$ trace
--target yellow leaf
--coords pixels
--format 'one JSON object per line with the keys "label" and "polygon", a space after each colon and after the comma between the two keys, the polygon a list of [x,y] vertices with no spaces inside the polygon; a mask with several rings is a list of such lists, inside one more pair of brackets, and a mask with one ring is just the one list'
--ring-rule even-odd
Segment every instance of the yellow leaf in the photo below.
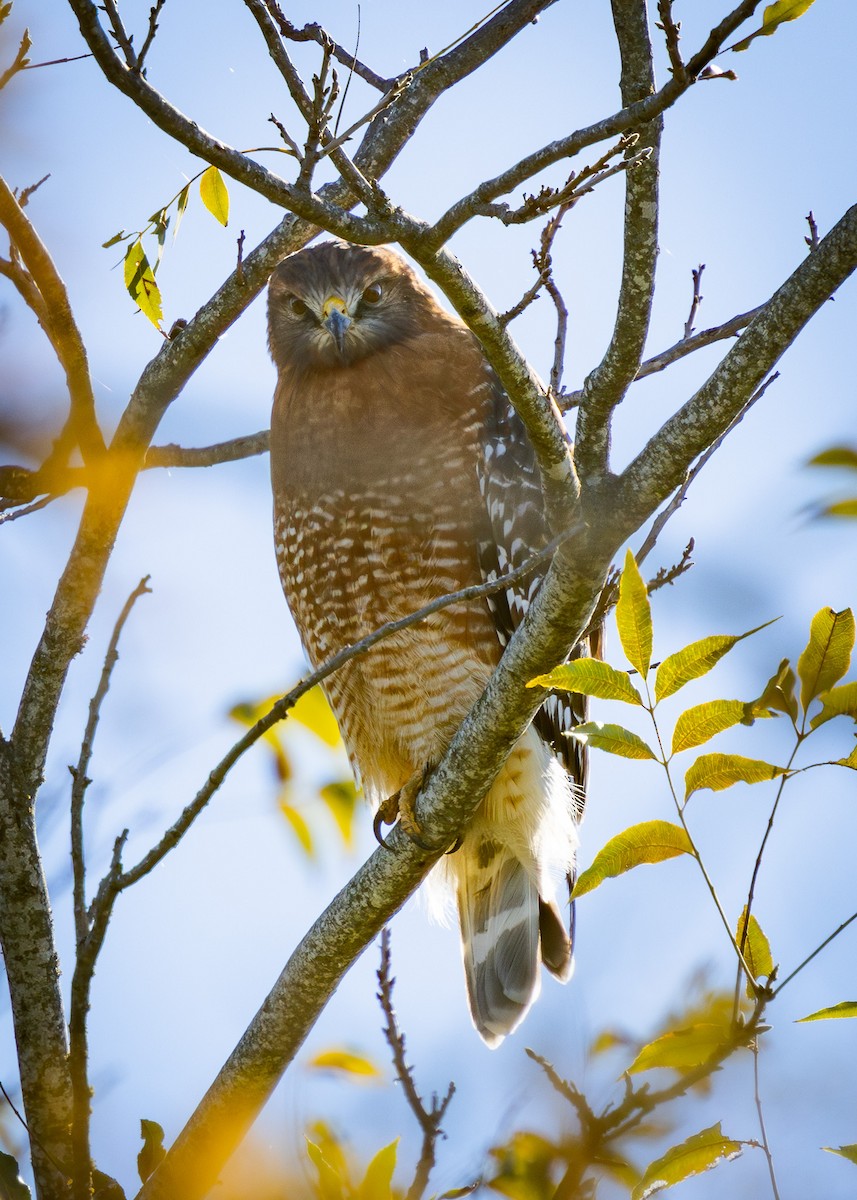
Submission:
{"label": "yellow leaf", "polygon": [[200,196],[203,203],[210,213],[224,226],[228,224],[229,208],[229,198],[227,189],[220,172],[216,166],[210,166],[202,175],[200,181]]}
{"label": "yellow leaf", "polygon": [[584,657],[559,665],[547,674],[538,676],[526,685],[531,688],[537,686],[571,692],[580,693],[602,699],[615,700],[642,705],[640,695],[631,684],[627,674],[598,659]]}
{"label": "yellow leaf", "polygon": [[335,1048],[316,1054],[306,1065],[315,1069],[341,1072],[347,1075],[359,1077],[366,1079],[382,1079],[382,1071],[368,1058],[343,1048]]}
{"label": "yellow leaf", "polygon": [[769,36],[776,32],[780,25],[798,18],[806,12],[815,0],[776,0],[764,9],[762,26],[751,34],[734,45],[732,49],[737,52],[746,50],[753,40],[760,36]]}
{"label": "yellow leaf", "polygon": [[810,1022],[820,1020],[857,1017],[857,1001],[853,1002],[842,1002],[836,1005],[819,1010],[803,1018],[799,1019],[796,1023]]}
{"label": "yellow leaf", "polygon": [[659,701],[674,693],[690,681],[703,675],[712,669],[716,663],[740,641],[765,628],[774,622],[770,621],[740,635],[716,635],[705,638],[691,644],[664,659],[657,671],[655,687],[656,699]]}
{"label": "yellow leaf", "polygon": [[809,723],[813,729],[839,715],[846,715],[857,721],[857,680],[834,688],[828,691],[820,693],[818,697],[822,704],[822,711],[814,716]]}
{"label": "yellow leaf", "polygon": [[337,748],[341,743],[341,737],[336,720],[321,686],[317,685],[302,695],[290,710],[289,716],[314,733],[323,743],[331,748]]}
{"label": "yellow leaf", "polygon": [[618,602],[616,608],[616,618],[619,635],[623,650],[628,660],[645,680],[651,660],[653,636],[651,610],[646,585],[639,571],[632,551],[628,549],[620,582]]}
{"label": "yellow leaf", "polygon": [[[774,969],[774,963],[769,942],[753,913],[747,923],[747,906],[745,905],[740,916],[736,932],[736,941],[755,980],[769,977]],[[747,987],[747,995],[752,998],[754,994],[753,988],[748,980]]]}
{"label": "yellow leaf", "polygon": [[352,849],[354,845],[354,820],[357,808],[358,792],[353,780],[345,780],[327,784],[320,789],[320,796],[328,808],[336,823],[347,849]]}
{"label": "yellow leaf", "polygon": [[308,857],[314,857],[312,837],[309,827],[301,813],[291,805],[281,799],[279,806],[282,814],[294,832],[302,848]]}
{"label": "yellow leaf", "polygon": [[162,305],[160,292],[141,242],[138,238],[127,250],[124,261],[124,283],[131,297],[146,317],[159,329],[162,318]]}
{"label": "yellow leaf", "polygon": [[822,1147],[827,1151],[842,1156],[852,1163],[857,1164],[857,1144],[850,1144],[841,1146],[836,1148],[832,1147]]}
{"label": "yellow leaf", "polygon": [[577,726],[568,732],[568,736],[575,738],[582,743],[626,758],[646,760],[655,760],[656,756],[646,743],[638,735],[618,725],[598,722],[589,722]]}
{"label": "yellow leaf", "polygon": [[322,1200],[343,1200],[344,1193],[343,1186],[343,1179],[328,1161],[320,1147],[315,1144],[307,1136],[306,1141],[308,1156],[315,1166],[319,1177],[319,1192]]}
{"label": "yellow leaf", "polygon": [[685,778],[686,787],[685,802],[696,790],[707,789],[715,791],[723,790],[738,782],[753,784],[767,781],[786,774],[786,769],[766,762],[741,756],[712,753],[700,756],[687,771]]}
{"label": "yellow leaf", "polygon": [[627,829],[613,838],[600,850],[591,866],[579,876],[572,893],[575,898],[592,890],[608,878],[615,877],[630,870],[639,865],[656,863],[685,853],[692,854],[693,850],[687,834],[681,827],[664,821],[655,820],[638,824]]}
{"label": "yellow leaf", "polygon": [[801,683],[801,703],[805,711],[811,701],[821,693],[829,691],[848,670],[855,641],[855,620],[850,608],[837,612],[826,606],[812,618],[809,641],[798,661],[797,668]]}
{"label": "yellow leaf", "polygon": [[720,732],[741,722],[745,716],[745,706],[743,702],[735,700],[714,700],[693,707],[680,714],[675,726],[672,742],[672,755],[704,743]]}
{"label": "yellow leaf", "polygon": [[644,1046],[628,1069],[630,1074],[657,1068],[668,1068],[682,1071],[692,1069],[705,1063],[730,1042],[730,1032],[728,1024],[699,1023],[687,1028],[670,1031]]}
{"label": "yellow leaf", "polygon": [[377,1152],[368,1165],[366,1173],[359,1187],[357,1195],[358,1200],[392,1200],[392,1178],[396,1163],[397,1151],[399,1138]]}
{"label": "yellow leaf", "polygon": [[681,1144],[673,1147],[647,1168],[642,1178],[632,1192],[631,1200],[646,1200],[657,1192],[713,1167],[722,1159],[731,1160],[741,1154],[741,1143],[724,1137],[719,1123],[689,1138]]}

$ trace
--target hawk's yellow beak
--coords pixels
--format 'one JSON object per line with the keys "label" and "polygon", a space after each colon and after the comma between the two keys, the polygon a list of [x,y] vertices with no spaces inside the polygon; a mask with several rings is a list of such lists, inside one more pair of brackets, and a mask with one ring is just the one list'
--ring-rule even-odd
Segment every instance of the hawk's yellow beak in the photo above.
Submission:
{"label": "hawk's yellow beak", "polygon": [[341,354],[343,350],[345,335],[351,323],[351,318],[348,313],[346,303],[340,296],[333,294],[326,299],[322,308],[323,324],[333,338]]}

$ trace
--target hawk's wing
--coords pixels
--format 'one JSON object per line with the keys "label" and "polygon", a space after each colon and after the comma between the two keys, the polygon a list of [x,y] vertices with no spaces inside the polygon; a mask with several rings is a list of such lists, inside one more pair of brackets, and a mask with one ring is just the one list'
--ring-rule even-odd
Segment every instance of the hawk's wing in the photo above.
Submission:
{"label": "hawk's wing", "polygon": [[[518,568],[550,541],[540,475],[535,453],[521,418],[511,405],[496,379],[484,434],[479,473],[480,490],[485,503],[491,536],[479,546],[480,567],[486,583]],[[551,694],[533,719],[535,728],[557,755],[574,782],[582,811],[588,768],[588,757],[585,745],[565,735],[566,731],[587,720],[587,699],[581,694]],[[487,598],[501,645],[506,646],[538,591],[548,567],[546,560],[521,580]],[[582,645],[573,652],[574,657],[587,652]]]}

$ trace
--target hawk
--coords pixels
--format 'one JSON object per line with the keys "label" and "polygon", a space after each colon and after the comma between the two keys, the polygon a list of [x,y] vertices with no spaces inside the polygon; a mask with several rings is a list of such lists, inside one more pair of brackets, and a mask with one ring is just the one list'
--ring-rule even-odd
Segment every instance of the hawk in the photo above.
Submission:
{"label": "hawk", "polygon": [[[474,336],[458,318],[448,314],[400,256],[389,250],[326,242],[287,257],[273,273],[269,291],[269,346],[278,374],[270,431],[276,555],[281,582],[306,653],[314,666],[388,622],[408,615],[444,594],[497,578],[524,562],[549,540],[539,474],[531,442]],[[572,974],[572,938],[563,919],[558,891],[571,878],[584,795],[585,752],[561,733],[586,717],[552,696],[513,750],[456,849],[435,869],[456,895],[470,1012],[486,1044],[496,1046],[523,1018],[540,989],[540,963],[563,982]],[[423,778],[423,772],[441,759],[457,728],[481,693],[541,581],[536,571],[525,581],[477,602],[455,604],[390,637],[340,669],[324,684],[366,798],[376,806]]]}

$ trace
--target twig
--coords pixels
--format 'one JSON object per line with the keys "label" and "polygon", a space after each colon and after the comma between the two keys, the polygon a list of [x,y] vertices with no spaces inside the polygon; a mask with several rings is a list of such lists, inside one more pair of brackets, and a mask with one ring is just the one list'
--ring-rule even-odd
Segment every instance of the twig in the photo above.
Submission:
{"label": "twig", "polygon": [[13,77],[28,66],[27,54],[32,45],[29,31],[25,29],[13,62],[0,76],[0,91],[4,88]]}
{"label": "twig", "polygon": [[276,23],[282,36],[294,42],[314,41],[321,46],[329,46],[332,54],[340,63],[346,66],[366,82],[380,91],[387,91],[393,81],[377,74],[356,57],[357,46],[353,52],[337,44],[318,23],[307,24],[301,30],[287,20],[276,0],[264,0],[267,10]]}
{"label": "twig", "polygon": [[136,70],[138,63],[137,57],[133,49],[132,42],[125,30],[117,7],[116,0],[104,0],[103,9],[107,15],[111,31],[116,42],[123,52],[126,64],[131,70]]}
{"label": "twig", "polygon": [[420,1200],[426,1188],[431,1171],[435,1165],[437,1139],[444,1136],[441,1123],[455,1092],[455,1083],[451,1082],[443,1099],[439,1099],[437,1092],[432,1094],[431,1105],[427,1108],[414,1083],[412,1068],[408,1066],[405,1057],[405,1037],[398,1028],[392,996],[395,979],[391,974],[390,934],[388,926],[381,932],[381,962],[377,974],[379,989],[377,996],[385,1017],[384,1035],[391,1049],[396,1076],[401,1084],[408,1104],[422,1130],[423,1138],[421,1154],[406,1200]]}
{"label": "twig", "polygon": [[694,331],[694,322],[698,313],[703,298],[700,292],[701,279],[705,268],[705,264],[700,264],[697,268],[692,270],[693,284],[693,295],[689,314],[684,326],[684,340],[690,338]]}
{"label": "twig", "polygon": [[243,252],[245,241],[245,231],[241,228],[237,242],[237,257],[235,273],[237,283],[244,284],[243,258]]}
{"label": "twig", "polygon": [[853,922],[857,919],[857,911],[852,916],[842,923],[788,975],[776,986],[773,992],[773,996],[778,995],[785,986],[799,973],[828,945]]}
{"label": "twig", "polygon": [[15,1105],[1,1080],[0,1082],[0,1092],[14,1115],[26,1132],[29,1139],[37,1145],[50,1163],[63,1178],[68,1178],[68,1172],[63,1169],[40,1140],[36,1137],[24,1116]]}
{"label": "twig", "polygon": [[142,74],[144,62],[153,42],[158,29],[158,18],[166,0],[155,0],[155,3],[150,10],[147,34],[139,53],[137,56],[136,70]]}
{"label": "twig", "polygon": [[22,69],[31,70],[54,65],[60,65],[93,57],[92,53],[88,53],[79,55],[44,61],[36,63],[29,63]]}
{"label": "twig", "polygon": [[804,239],[809,248],[810,252],[814,252],[819,247],[819,241],[818,226],[811,209],[806,218],[810,231],[810,235]]}
{"label": "twig", "polygon": [[673,0],[658,0],[658,12],[660,19],[658,26],[664,32],[667,51],[669,56],[671,72],[675,78],[682,82],[686,80],[686,69],[679,48],[681,23],[673,21],[672,12]]}
{"label": "twig", "polygon": [[568,311],[558,287],[552,277],[546,281],[545,287],[553,302],[557,313],[557,331],[554,342],[554,356],[550,374],[550,386],[551,392],[554,396],[559,395],[564,367],[566,341],[567,337]]}
{"label": "twig", "polygon": [[758,1116],[761,1138],[761,1147],[766,1157],[774,1200],[780,1200],[773,1159],[768,1140],[761,1097],[759,1077],[759,1058],[760,1052],[757,1038],[751,1043],[754,1065],[754,1097]]}
{"label": "twig", "polygon": [[282,122],[277,119],[272,112],[267,120],[277,128],[281,138],[291,152],[299,162],[303,162],[303,153],[298,144],[291,136],[286,129]]}
{"label": "twig", "polygon": [[348,75],[340,103],[333,131],[333,137],[336,138],[351,82],[354,75],[361,34],[361,5],[357,2],[357,28],[354,51],[353,57],[349,66]]}

